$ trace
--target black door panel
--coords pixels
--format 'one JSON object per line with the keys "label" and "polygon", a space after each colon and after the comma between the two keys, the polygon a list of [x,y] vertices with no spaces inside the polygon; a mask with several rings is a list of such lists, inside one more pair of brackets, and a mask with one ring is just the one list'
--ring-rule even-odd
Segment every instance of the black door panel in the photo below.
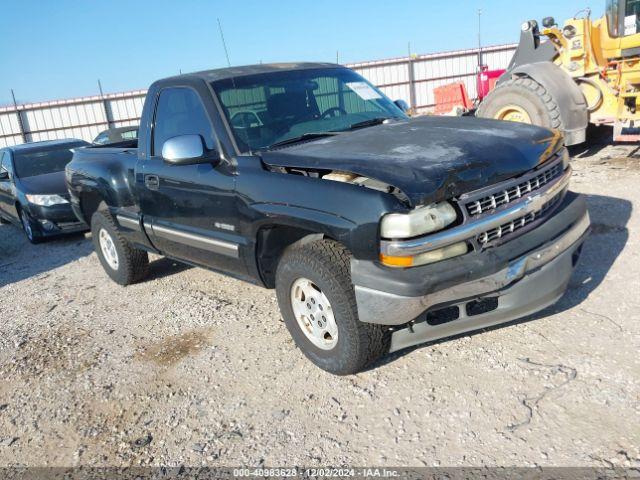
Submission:
{"label": "black door panel", "polygon": [[239,274],[245,273],[244,263],[239,257],[244,240],[237,232],[237,208],[234,190],[234,176],[225,173],[209,164],[178,166],[170,165],[156,157],[143,162],[144,181],[151,175],[158,176],[158,184],[151,189],[145,185],[140,191],[140,204],[146,221],[152,225],[151,237],[155,247],[166,255],[187,260],[191,262]]}

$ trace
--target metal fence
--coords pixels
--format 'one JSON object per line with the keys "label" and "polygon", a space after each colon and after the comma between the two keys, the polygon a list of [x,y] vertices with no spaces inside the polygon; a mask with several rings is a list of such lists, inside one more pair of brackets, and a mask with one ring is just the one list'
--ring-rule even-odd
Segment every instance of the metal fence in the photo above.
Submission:
{"label": "metal fence", "polygon": [[[79,138],[90,141],[102,130],[115,127],[137,125],[141,115],[146,89],[128,92],[20,105],[0,108],[0,147],[35,141],[64,138]],[[464,82],[471,99],[476,97],[476,78],[478,59],[478,49],[465,50],[357,63],[347,65],[368,79],[392,99],[403,99],[418,112],[426,112],[434,106],[434,88],[453,82]],[[503,69],[508,65],[516,46],[511,44],[483,48],[483,61],[492,69]]]}
{"label": "metal fence", "polygon": [[[440,86],[455,82],[461,82],[465,84],[470,99],[475,99],[477,95],[476,77],[478,65],[478,49],[465,50],[448,52],[358,63],[348,65],[381,89],[391,99],[403,99],[419,112],[425,112],[435,106],[434,89]],[[513,56],[517,45],[511,44],[483,48],[483,63],[489,66],[490,70],[505,69]]]}

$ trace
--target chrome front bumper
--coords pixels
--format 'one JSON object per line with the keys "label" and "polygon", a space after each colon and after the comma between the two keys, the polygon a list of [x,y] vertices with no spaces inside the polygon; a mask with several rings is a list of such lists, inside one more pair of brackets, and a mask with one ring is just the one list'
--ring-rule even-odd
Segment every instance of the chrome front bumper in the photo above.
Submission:
{"label": "chrome front bumper", "polygon": [[[514,320],[538,311],[554,303],[564,294],[575,265],[577,255],[588,233],[590,224],[589,214],[585,213],[571,228],[552,241],[529,253],[509,263],[508,267],[492,275],[419,297],[405,297],[355,285],[355,291],[360,321],[395,326],[405,325],[419,317],[428,310],[442,306],[459,306],[459,317],[455,320],[434,326],[424,320],[395,331],[392,336],[391,352],[413,345]],[[497,307],[489,312],[471,316],[467,315],[465,306],[468,302],[497,296],[498,302]]]}

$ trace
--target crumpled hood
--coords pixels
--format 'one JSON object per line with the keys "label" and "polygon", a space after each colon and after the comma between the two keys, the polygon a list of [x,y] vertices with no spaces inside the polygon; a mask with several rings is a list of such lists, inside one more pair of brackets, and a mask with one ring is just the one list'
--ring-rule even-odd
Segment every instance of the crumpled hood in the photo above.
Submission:
{"label": "crumpled hood", "polygon": [[40,194],[51,194],[66,195],[67,191],[65,181],[65,173],[62,171],[41,175],[19,178],[22,188],[25,193]]}
{"label": "crumpled hood", "polygon": [[335,136],[262,153],[262,159],[267,165],[275,166],[346,171],[384,182],[403,190],[413,205],[427,204],[453,197],[523,174],[548,158],[550,148],[554,152],[557,139],[550,130],[528,125],[467,117],[438,117],[426,116],[343,133]]}

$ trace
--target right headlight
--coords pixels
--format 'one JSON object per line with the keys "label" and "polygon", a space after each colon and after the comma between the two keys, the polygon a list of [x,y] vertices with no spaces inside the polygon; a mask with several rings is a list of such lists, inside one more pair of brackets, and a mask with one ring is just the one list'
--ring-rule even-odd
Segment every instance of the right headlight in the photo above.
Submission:
{"label": "right headlight", "polygon": [[[407,213],[399,214],[394,213],[384,216],[381,221],[381,237],[387,239],[402,240],[440,231],[455,222],[457,218],[457,213],[454,207],[448,202],[443,202],[419,208]],[[467,253],[468,247],[467,242],[461,242],[446,247],[412,256],[400,257],[391,256],[380,253],[380,262],[387,266],[397,268],[404,268],[430,264]]]}
{"label": "right headlight", "polygon": [[455,221],[458,216],[453,206],[447,202],[443,202],[423,207],[418,208],[408,213],[395,213],[389,214],[383,217],[381,223],[381,237],[388,239],[403,239],[410,238],[441,230]]}

